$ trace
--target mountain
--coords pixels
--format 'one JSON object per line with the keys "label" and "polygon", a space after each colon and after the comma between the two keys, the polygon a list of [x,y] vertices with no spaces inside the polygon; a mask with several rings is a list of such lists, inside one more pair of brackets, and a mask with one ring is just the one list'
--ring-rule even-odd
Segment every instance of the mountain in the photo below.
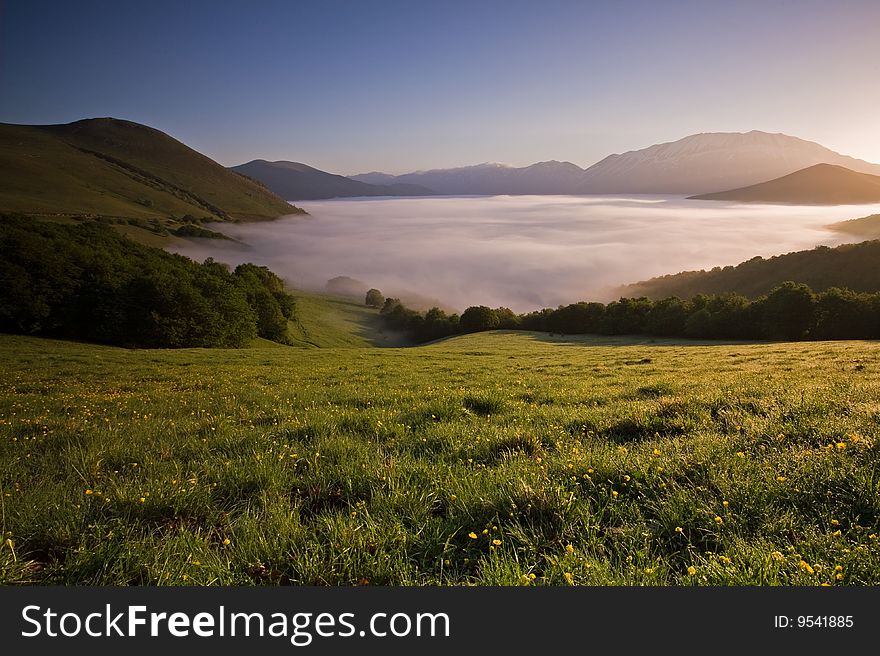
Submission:
{"label": "mountain", "polygon": [[425,185],[440,194],[600,194],[637,193],[690,195],[715,192],[720,189],[747,186],[780,177],[819,163],[835,164],[859,172],[880,175],[880,166],[839,154],[818,144],[787,135],[753,131],[746,133],[707,133],[692,135],[673,142],[654,145],[644,149],[611,155],[584,170],[571,162],[544,162],[521,168],[492,164],[417,172],[396,176],[376,172],[353,176],[352,179],[371,184],[411,183]]}
{"label": "mountain", "polygon": [[781,203],[806,205],[839,204],[859,204],[880,202],[880,176],[856,172],[838,165],[826,164],[818,164],[779,178],[754,185],[722,192],[693,196],[692,199],[749,202]]}
{"label": "mountain", "polygon": [[372,184],[384,184],[401,183],[423,185],[442,195],[522,195],[575,194],[580,192],[584,170],[569,162],[549,161],[537,163],[527,167],[518,168],[496,163],[488,163],[452,169],[437,169],[394,176],[376,172],[352,176],[351,179]]}
{"label": "mountain", "polygon": [[684,194],[711,193],[721,189],[747,186],[780,177],[819,163],[834,164],[865,173],[880,174],[880,166],[839,154],[818,144],[787,135],[753,131],[746,133],[706,133],[689,136],[674,142],[655,145],[645,149],[607,157],[586,170],[584,191],[590,193],[635,193]]}
{"label": "mountain", "polygon": [[733,292],[752,298],[765,294],[786,281],[804,283],[817,292],[833,287],[845,287],[858,292],[880,292],[880,241],[867,241],[855,244],[846,244],[833,248],[822,245],[811,250],[794,252],[765,259],[758,256],[736,266],[718,267],[710,271],[692,271],[659,277],[629,285],[618,290],[622,296],[658,299],[670,296],[690,298],[698,294],[721,294]]}
{"label": "mountain", "polygon": [[394,183],[372,184],[325,172],[300,163],[285,161],[270,162],[265,160],[254,160],[230,169],[236,172],[245,175],[258,181],[286,200],[313,200],[340,197],[381,196],[422,196],[435,194],[432,190],[416,184]]}
{"label": "mountain", "polygon": [[0,210],[39,215],[93,215],[142,219],[166,219],[187,216],[220,220],[258,220],[303,212],[258,183],[234,172],[158,130],[136,123],[110,118],[83,120],[68,124],[39,126],[0,124]]}

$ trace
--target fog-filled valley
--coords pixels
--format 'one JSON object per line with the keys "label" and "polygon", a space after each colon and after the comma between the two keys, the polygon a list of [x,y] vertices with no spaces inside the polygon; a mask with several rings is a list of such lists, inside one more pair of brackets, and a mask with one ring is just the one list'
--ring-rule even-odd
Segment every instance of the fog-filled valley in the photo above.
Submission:
{"label": "fog-filled valley", "polygon": [[837,221],[878,213],[880,205],[850,206],[785,206],[705,202],[666,196],[599,197],[595,196],[500,196],[480,197],[333,200],[297,203],[310,213],[273,222],[213,226],[237,241],[189,240],[176,244],[175,250],[200,261],[209,256],[234,265],[248,260],[271,268],[295,287],[323,291],[329,278],[349,276],[383,292],[457,310],[476,304],[508,307],[518,312],[583,300],[608,301],[618,296],[620,285],[674,272],[735,264],[759,255],[765,257],[820,245],[833,245],[857,239],[828,230],[825,226]]}

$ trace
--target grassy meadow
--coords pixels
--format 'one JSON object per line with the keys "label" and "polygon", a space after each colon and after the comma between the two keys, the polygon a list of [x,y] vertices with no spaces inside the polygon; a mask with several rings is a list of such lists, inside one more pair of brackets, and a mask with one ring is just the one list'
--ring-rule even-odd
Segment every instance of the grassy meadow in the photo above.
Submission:
{"label": "grassy meadow", "polygon": [[0,335],[0,531],[0,582],[54,584],[267,585],[495,585],[863,585],[880,583],[880,510],[877,433],[880,422],[880,344],[869,342],[734,343],[716,344],[496,332],[461,337],[417,348],[276,348],[141,351]]}

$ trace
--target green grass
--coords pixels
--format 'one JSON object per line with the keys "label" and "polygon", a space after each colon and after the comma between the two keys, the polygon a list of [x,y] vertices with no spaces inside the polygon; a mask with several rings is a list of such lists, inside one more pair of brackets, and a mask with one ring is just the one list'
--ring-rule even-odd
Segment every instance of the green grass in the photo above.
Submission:
{"label": "green grass", "polygon": [[6,583],[95,584],[426,584],[877,585],[880,581],[880,502],[876,434],[880,419],[880,345],[869,342],[705,345],[665,341],[577,338],[504,332],[472,335],[413,349],[349,348],[135,351],[10,336],[0,336],[0,531],[0,580]]}
{"label": "green grass", "polygon": [[289,334],[295,346],[328,348],[339,347],[365,347],[369,346],[394,347],[411,345],[411,341],[403,334],[389,329],[375,309],[369,308],[362,303],[345,298],[319,294],[312,294],[298,290],[291,292],[296,302],[295,320],[290,322]]}

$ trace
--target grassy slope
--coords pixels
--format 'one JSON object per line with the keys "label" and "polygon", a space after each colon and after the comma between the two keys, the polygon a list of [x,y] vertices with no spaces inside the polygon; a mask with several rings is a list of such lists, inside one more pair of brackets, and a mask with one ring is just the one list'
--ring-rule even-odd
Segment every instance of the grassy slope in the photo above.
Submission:
{"label": "grassy slope", "polygon": [[146,218],[175,214],[197,213],[201,216],[204,210],[166,193],[142,184],[128,175],[121,169],[95,157],[89,156],[40,129],[23,126],[0,125],[0,169],[4,181],[0,189],[0,209],[22,213],[71,214],[92,214]]}
{"label": "grassy slope", "polygon": [[295,321],[291,322],[290,333],[297,345],[312,347],[355,347],[374,346],[387,347],[406,346],[411,343],[405,336],[388,330],[383,324],[376,310],[368,308],[362,304],[346,298],[315,294],[295,290],[291,293],[296,297]]}
{"label": "grassy slope", "polygon": [[299,211],[257,183],[232,172],[160,131],[134,123],[112,119],[92,119],[64,125],[44,126],[24,126],[0,124],[0,172],[3,182],[0,192],[0,211],[13,211],[31,214],[93,214],[105,216],[140,218],[166,218],[186,215],[258,219],[272,218]]}
{"label": "grassy slope", "polygon": [[0,479],[4,533],[15,549],[0,546],[0,579],[7,582],[197,584],[301,583],[306,584],[542,583],[649,584],[880,584],[880,501],[873,439],[880,420],[880,344],[865,342],[699,345],[488,332],[413,349],[293,349],[134,351],[17,337],[0,337]]}

